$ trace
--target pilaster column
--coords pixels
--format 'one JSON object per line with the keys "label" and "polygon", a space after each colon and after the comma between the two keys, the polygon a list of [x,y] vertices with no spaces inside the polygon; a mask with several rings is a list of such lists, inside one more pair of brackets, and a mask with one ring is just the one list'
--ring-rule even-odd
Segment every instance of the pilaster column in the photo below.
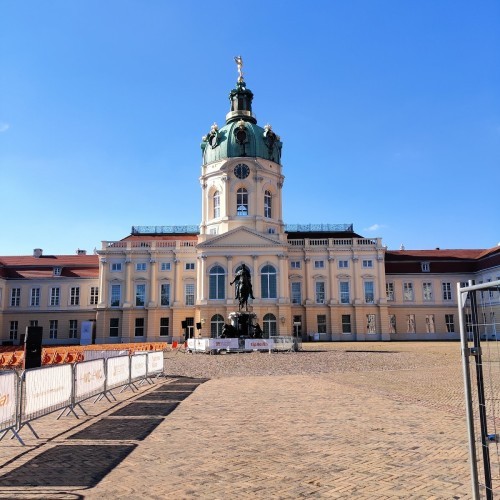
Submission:
{"label": "pilaster column", "polygon": [[280,285],[279,294],[279,302],[283,302],[286,298],[288,288],[287,284],[288,280],[288,274],[285,268],[286,261],[286,257],[283,253],[278,255],[279,261],[279,287]]}
{"label": "pilaster column", "polygon": [[198,294],[197,300],[200,301],[206,300],[205,280],[206,274],[206,262],[207,256],[205,255],[198,256],[199,262],[197,277],[198,276],[197,282],[198,280],[197,289]]}
{"label": "pilaster column", "polygon": [[179,271],[179,266],[180,262],[178,258],[174,256],[174,277],[172,287],[171,286],[172,292],[172,304],[175,305],[178,300],[178,295],[177,288],[180,281],[181,281]]}
{"label": "pilaster column", "polygon": [[305,274],[304,272],[305,284],[305,294],[306,304],[311,304],[310,289],[311,287],[310,282],[311,270],[310,265],[311,267],[311,261],[310,257],[306,256],[304,258],[304,266]]}
{"label": "pilaster column", "polygon": [[132,262],[130,257],[126,257],[125,264],[125,273],[124,288],[125,286],[124,295],[124,302],[123,307],[130,307],[132,304],[132,291],[133,285],[131,281],[131,266]]}
{"label": "pilaster column", "polygon": [[150,260],[149,287],[149,307],[153,307],[157,306],[157,300],[158,302],[157,296],[158,292],[157,285],[157,263],[155,258],[151,256]]}
{"label": "pilaster column", "polygon": [[353,267],[352,274],[352,297],[354,301],[354,304],[358,304],[360,302],[360,298],[358,296],[358,274],[359,276],[358,265],[359,257],[353,255],[352,260],[352,269]]}
{"label": "pilaster column", "polygon": [[335,258],[331,256],[328,257],[329,275],[329,302],[330,304],[334,302],[336,298],[336,291],[334,274],[334,270]]}
{"label": "pilaster column", "polygon": [[232,291],[230,283],[232,280],[232,266],[233,266],[232,262],[233,256],[229,255],[226,255],[226,260],[227,278],[225,281],[225,288],[226,286],[225,294],[226,300],[232,300],[234,296],[232,293]]}
{"label": "pilaster column", "polygon": [[106,258],[101,258],[99,262],[100,266],[99,277],[99,291],[98,289],[99,297],[99,306],[105,307],[109,299],[108,295],[107,268],[107,263]]}

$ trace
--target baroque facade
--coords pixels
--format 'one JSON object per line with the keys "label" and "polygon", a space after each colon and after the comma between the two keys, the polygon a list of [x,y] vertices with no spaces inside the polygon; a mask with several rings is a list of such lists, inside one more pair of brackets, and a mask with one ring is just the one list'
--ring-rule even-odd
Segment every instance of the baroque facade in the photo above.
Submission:
{"label": "baroque facade", "polygon": [[252,110],[253,96],[240,73],[236,86],[229,94],[230,106],[224,127],[213,124],[201,143],[202,157],[200,181],[202,200],[201,225],[192,227],[137,227],[121,241],[105,241],[95,255],[46,256],[38,249],[30,257],[0,257],[0,340],[19,344],[26,326],[37,324],[44,327],[44,341],[48,344],[78,342],[81,321],[95,321],[95,338],[97,343],[178,340],[185,336],[219,336],[231,313],[239,310],[231,282],[243,263],[250,270],[255,298],[249,301],[249,310],[254,313],[265,335],[295,335],[306,340],[363,340],[458,339],[456,282],[500,280],[500,247],[484,250],[452,250],[388,251],[380,238],[366,238],[356,233],[351,225],[290,226],[285,224],[282,199],[285,178],[281,161],[282,141],[270,125],[260,127]]}

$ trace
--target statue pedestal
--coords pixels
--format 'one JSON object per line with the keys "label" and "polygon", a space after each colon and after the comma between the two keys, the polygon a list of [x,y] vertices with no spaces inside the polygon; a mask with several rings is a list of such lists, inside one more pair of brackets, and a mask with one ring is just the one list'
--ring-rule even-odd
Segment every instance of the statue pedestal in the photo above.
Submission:
{"label": "statue pedestal", "polygon": [[237,333],[237,337],[254,337],[255,333],[255,326],[256,314],[252,312],[245,312],[240,311],[236,312],[229,313],[229,318],[231,325],[235,329]]}

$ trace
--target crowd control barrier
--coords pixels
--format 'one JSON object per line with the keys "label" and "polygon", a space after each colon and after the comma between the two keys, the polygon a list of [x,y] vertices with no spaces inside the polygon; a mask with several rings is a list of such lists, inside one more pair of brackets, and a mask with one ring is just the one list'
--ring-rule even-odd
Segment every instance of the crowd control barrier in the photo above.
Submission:
{"label": "crowd control barrier", "polygon": [[292,352],[300,350],[301,346],[301,342],[296,337],[288,336],[275,336],[268,338],[257,339],[243,338],[193,338],[188,340],[187,345],[187,349],[192,352],[215,353],[222,351],[231,352],[251,352],[255,351],[282,352]]}
{"label": "crowd control barrier", "polygon": [[19,433],[25,427],[29,428],[35,437],[39,437],[30,423],[34,420],[53,412],[60,411],[58,418],[71,413],[78,419],[79,417],[75,409],[79,408],[88,415],[80,403],[94,397],[95,402],[105,397],[110,401],[109,395],[115,399],[112,393],[113,389],[119,388],[123,391],[128,387],[136,389],[135,384],[147,383],[164,374],[162,350],[108,358],[61,365],[47,366],[25,370],[20,375],[14,370],[0,372],[0,441],[10,432],[24,445]]}

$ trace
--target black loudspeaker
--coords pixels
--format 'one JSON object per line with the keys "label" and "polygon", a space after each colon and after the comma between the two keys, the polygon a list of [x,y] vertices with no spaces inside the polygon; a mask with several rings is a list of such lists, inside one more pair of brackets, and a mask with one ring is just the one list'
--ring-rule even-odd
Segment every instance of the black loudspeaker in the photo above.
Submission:
{"label": "black loudspeaker", "polygon": [[181,322],[182,328],[182,329],[186,329],[187,327],[187,321],[183,321]]}
{"label": "black loudspeaker", "polygon": [[199,322],[197,322],[196,325],[197,330],[200,330],[202,328],[202,324]]}
{"label": "black loudspeaker", "polygon": [[26,328],[25,341],[25,349],[24,368],[26,369],[42,367],[42,349],[43,327],[37,326],[30,326]]}

